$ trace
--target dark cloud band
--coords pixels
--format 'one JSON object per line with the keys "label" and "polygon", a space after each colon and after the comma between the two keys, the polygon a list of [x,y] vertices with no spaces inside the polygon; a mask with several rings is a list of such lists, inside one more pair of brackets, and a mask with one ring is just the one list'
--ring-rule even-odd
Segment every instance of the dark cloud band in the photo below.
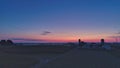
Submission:
{"label": "dark cloud band", "polygon": [[43,35],[47,35],[51,33],[52,32],[46,31],[42,31],[44,32],[40,34]]}
{"label": "dark cloud band", "polygon": [[21,38],[12,38],[12,40],[16,40],[19,41],[17,40],[22,41],[46,41],[42,39],[33,39]]}

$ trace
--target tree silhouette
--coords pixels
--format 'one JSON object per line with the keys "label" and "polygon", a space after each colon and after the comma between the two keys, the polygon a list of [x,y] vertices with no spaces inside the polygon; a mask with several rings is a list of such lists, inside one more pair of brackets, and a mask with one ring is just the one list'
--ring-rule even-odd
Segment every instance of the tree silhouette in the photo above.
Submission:
{"label": "tree silhouette", "polygon": [[13,40],[7,40],[6,44],[7,43],[9,45],[15,44],[11,41]]}
{"label": "tree silhouette", "polygon": [[0,45],[10,45],[15,44],[11,41],[13,40],[6,40],[8,41],[4,40],[1,40],[0,43]]}
{"label": "tree silhouette", "polygon": [[0,43],[2,45],[6,45],[6,40],[1,40]]}

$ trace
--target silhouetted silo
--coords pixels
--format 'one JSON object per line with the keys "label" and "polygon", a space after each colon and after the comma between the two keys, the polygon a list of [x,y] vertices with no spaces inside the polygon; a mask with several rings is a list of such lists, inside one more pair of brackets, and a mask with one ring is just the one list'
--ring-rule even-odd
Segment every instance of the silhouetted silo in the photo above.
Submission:
{"label": "silhouetted silo", "polygon": [[105,42],[104,43],[104,39],[101,39],[101,46],[103,46]]}
{"label": "silhouetted silo", "polygon": [[81,41],[82,40],[78,39],[79,47],[81,45]]}

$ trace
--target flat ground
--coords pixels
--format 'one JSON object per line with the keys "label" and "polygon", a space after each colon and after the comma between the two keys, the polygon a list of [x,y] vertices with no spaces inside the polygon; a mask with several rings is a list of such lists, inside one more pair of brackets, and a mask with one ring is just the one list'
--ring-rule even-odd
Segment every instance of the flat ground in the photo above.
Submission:
{"label": "flat ground", "polygon": [[72,47],[60,46],[59,47],[53,46],[11,46],[13,47],[9,46],[1,46],[0,49],[0,68],[34,68],[34,66],[38,63],[42,62],[47,59],[50,59],[56,56],[64,53],[70,50],[71,50]]}
{"label": "flat ground", "polygon": [[[28,47],[24,46],[16,46],[14,47],[0,47],[0,68],[120,68],[120,50],[118,49],[107,51],[108,50],[95,49],[97,50],[91,49],[77,49],[73,47],[59,46],[40,46],[31,47],[33,46]],[[42,64],[42,62],[47,59],[49,59],[51,60],[44,64]],[[57,59],[52,59],[55,58]]]}
{"label": "flat ground", "polygon": [[73,51],[72,52],[65,55],[64,57],[60,58],[48,63],[49,64],[44,65],[43,68],[120,68],[120,56],[119,58],[120,52],[118,51],[113,51],[99,50],[95,50],[81,49],[77,49]]}

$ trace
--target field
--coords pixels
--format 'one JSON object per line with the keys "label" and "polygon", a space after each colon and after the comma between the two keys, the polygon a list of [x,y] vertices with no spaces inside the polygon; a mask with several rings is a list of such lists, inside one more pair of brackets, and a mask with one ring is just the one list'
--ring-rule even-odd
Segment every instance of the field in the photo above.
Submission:
{"label": "field", "polygon": [[120,68],[120,57],[116,56],[119,54],[113,51],[102,50],[98,50],[82,49],[78,49],[73,51],[72,52],[65,55],[63,55],[65,56],[59,59],[57,59],[49,63],[42,67],[45,68]]}
{"label": "field", "polygon": [[39,45],[37,46],[0,46],[0,68],[81,68],[79,67],[84,68],[120,68],[120,49],[115,47],[114,46],[112,50],[96,49],[90,49],[80,48],[76,48],[76,46],[70,46],[60,45],[62,46],[52,45],[53,46],[49,45],[45,46],[43,45]]}
{"label": "field", "polygon": [[41,62],[41,63],[45,61],[43,60],[54,58],[54,57],[64,53],[72,49],[74,47],[62,46],[43,46],[39,45],[41,46],[37,45],[39,46],[1,46],[0,49],[0,68],[34,68],[34,67],[36,64]]}

